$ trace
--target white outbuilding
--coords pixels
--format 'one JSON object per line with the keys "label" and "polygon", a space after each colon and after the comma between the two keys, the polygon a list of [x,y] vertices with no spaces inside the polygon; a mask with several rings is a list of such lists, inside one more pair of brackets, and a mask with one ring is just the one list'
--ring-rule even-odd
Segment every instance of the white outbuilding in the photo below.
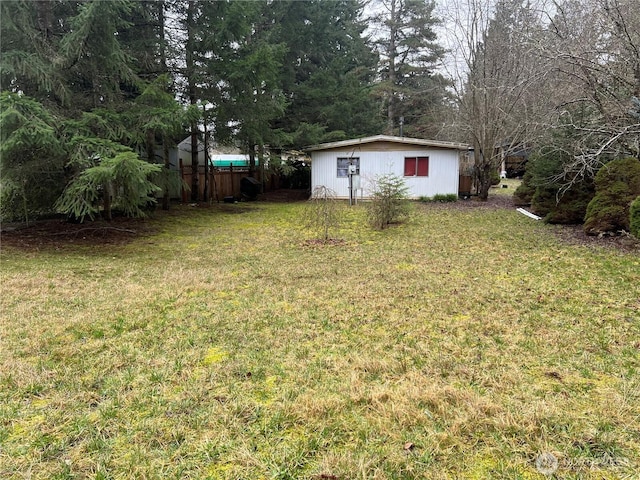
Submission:
{"label": "white outbuilding", "polygon": [[470,146],[465,144],[394,136],[377,135],[363,138],[327,143],[311,146],[305,149],[311,155],[311,175],[312,189],[320,186],[324,186],[334,191],[339,198],[350,198],[350,186],[354,197],[367,197],[372,183],[376,176],[387,174],[393,174],[404,179],[411,198],[432,197],[437,194],[458,194],[460,154],[466,152]]}

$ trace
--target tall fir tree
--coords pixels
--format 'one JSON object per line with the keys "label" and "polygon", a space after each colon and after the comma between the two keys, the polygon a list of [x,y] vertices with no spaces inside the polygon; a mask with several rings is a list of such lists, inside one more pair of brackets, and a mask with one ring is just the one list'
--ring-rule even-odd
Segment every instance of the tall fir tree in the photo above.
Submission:
{"label": "tall fir tree", "polygon": [[292,1],[275,2],[273,7],[279,28],[279,37],[286,47],[281,73],[283,92],[287,102],[285,114],[273,122],[274,127],[281,129],[291,135],[290,143],[298,147],[327,140],[378,133],[382,128],[380,118],[371,112],[376,111],[375,100],[371,95],[371,86],[376,73],[377,57],[364,34],[366,26],[361,18],[364,1],[336,1],[328,2],[313,0],[304,2]]}
{"label": "tall fir tree", "polygon": [[401,117],[407,131],[420,131],[428,130],[430,119],[428,113],[441,107],[448,97],[446,80],[434,71],[444,52],[443,48],[438,44],[435,29],[438,21],[434,15],[435,2],[431,0],[379,0],[379,14],[371,20],[378,30],[375,41],[381,57],[380,68],[380,82],[377,88],[384,110],[387,134],[398,134],[398,127]]}
{"label": "tall fir tree", "polygon": [[134,85],[137,79],[132,67],[133,59],[124,49],[119,37],[120,32],[130,26],[129,18],[132,12],[131,3],[123,0],[115,0],[108,2],[81,2],[76,15],[70,19],[70,31],[62,39],[60,48],[65,60],[66,82],[71,91],[72,102],[69,106],[76,110],[85,111],[98,107],[106,107],[113,108],[123,100],[123,86]]}
{"label": "tall fir tree", "polygon": [[207,86],[204,99],[213,103],[215,111],[212,115],[216,118],[216,133],[219,138],[234,137],[251,157],[251,167],[253,171],[256,152],[260,155],[266,144],[274,145],[281,142],[277,131],[271,127],[271,121],[283,114],[284,100],[281,89],[280,69],[285,46],[279,41],[279,28],[273,16],[274,2],[212,2],[203,11],[208,19],[207,24],[215,26],[202,44],[203,48],[201,54],[206,60],[206,78],[203,84]]}

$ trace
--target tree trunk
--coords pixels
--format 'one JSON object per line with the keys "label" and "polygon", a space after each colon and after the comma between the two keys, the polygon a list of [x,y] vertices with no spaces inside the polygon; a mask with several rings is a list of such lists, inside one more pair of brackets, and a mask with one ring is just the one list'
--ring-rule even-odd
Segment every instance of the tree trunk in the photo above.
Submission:
{"label": "tree trunk", "polygon": [[492,182],[492,169],[490,165],[482,165],[478,172],[478,196],[481,201],[487,201],[489,192]]}
{"label": "tree trunk", "polygon": [[104,196],[103,201],[104,216],[106,220],[110,221],[112,220],[111,199],[111,189],[109,184],[105,183],[103,187],[104,192],[103,193]]}
{"label": "tree trunk", "polygon": [[191,169],[192,173],[191,190],[191,202],[199,202],[199,174],[198,151],[198,145],[197,138],[196,127],[193,123],[191,126]]}
{"label": "tree trunk", "polygon": [[208,202],[210,198],[210,187],[209,182],[210,170],[211,166],[209,160],[209,154],[208,136],[207,125],[206,112],[203,113],[204,123],[204,161],[205,165],[204,172],[204,184],[203,201]]}
{"label": "tree trunk", "polygon": [[44,1],[40,0],[36,2],[38,25],[44,39],[48,43],[50,38],[52,34],[53,16],[52,8],[53,2],[49,0]]}
{"label": "tree trunk", "polygon": [[151,129],[147,129],[145,137],[145,148],[146,150],[147,162],[154,163],[155,157],[155,132]]}
{"label": "tree trunk", "polygon": [[492,182],[493,172],[495,168],[493,154],[493,144],[495,143],[492,137],[483,142],[475,142],[474,146],[475,168],[475,172],[477,184],[477,193],[480,200],[487,201],[489,192]]}
{"label": "tree trunk", "polygon": [[[158,20],[158,35],[160,42],[160,64],[162,73],[168,73],[166,50],[165,27],[165,1],[158,1],[156,4]],[[169,210],[170,206],[170,190],[171,186],[170,177],[171,173],[170,172],[169,140],[168,136],[165,134],[162,139],[163,149],[163,159],[165,179],[163,196],[162,201],[162,210]]]}
{"label": "tree trunk", "polygon": [[164,188],[164,192],[162,202],[162,210],[169,210],[170,206],[170,164],[169,151],[168,138],[165,136],[163,139],[163,154],[165,174],[166,176]]}
{"label": "tree trunk", "polygon": [[166,48],[165,25],[165,1],[158,1],[156,4],[158,20],[158,35],[160,42],[160,64],[162,73],[168,73],[167,61]]}
{"label": "tree trunk", "polygon": [[397,33],[396,12],[396,0],[391,0],[390,27],[389,49],[388,54],[389,57],[388,62],[388,82],[389,86],[388,95],[387,118],[387,132],[390,136],[393,134],[395,121],[396,84],[397,80],[396,75],[396,66],[395,62],[396,58],[396,37]]}
{"label": "tree trunk", "polygon": [[[197,102],[196,89],[194,52],[195,48],[195,37],[194,33],[195,25],[194,17],[195,13],[195,4],[194,0],[189,0],[187,11],[187,34],[186,57],[186,72],[187,76],[189,103],[194,106]],[[190,126],[191,136],[191,163],[192,171],[191,194],[191,202],[199,202],[198,142],[197,139],[197,122],[192,122]]]}
{"label": "tree trunk", "polygon": [[264,144],[260,143],[258,147],[259,170],[260,174],[261,189],[261,193],[264,193],[265,189],[265,183],[264,156]]}
{"label": "tree trunk", "polygon": [[250,145],[249,150],[249,169],[248,176],[250,177],[254,177],[255,167],[255,145]]}

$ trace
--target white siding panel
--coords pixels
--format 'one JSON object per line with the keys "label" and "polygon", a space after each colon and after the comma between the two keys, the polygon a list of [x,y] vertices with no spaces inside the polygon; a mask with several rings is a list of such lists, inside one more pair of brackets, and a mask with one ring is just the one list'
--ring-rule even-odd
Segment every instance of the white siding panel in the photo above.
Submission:
{"label": "white siding panel", "polygon": [[[405,179],[409,192],[410,197],[415,198],[422,196],[432,196],[436,194],[458,194],[459,155],[457,150],[450,149],[427,149],[421,150],[412,149],[408,150],[384,151],[366,151],[340,150],[318,151],[312,152],[312,188],[323,185],[335,191],[339,198],[348,198],[348,178],[337,178],[337,157],[360,157],[360,167],[361,183],[366,197],[372,181],[378,175],[392,173]],[[429,156],[429,177],[404,177],[404,157]]]}

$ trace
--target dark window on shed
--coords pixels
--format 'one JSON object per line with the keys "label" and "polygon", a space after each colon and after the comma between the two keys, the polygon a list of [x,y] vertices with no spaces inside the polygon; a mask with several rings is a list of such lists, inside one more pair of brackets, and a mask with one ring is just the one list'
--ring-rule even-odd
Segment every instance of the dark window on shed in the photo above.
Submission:
{"label": "dark window on shed", "polygon": [[337,157],[337,177],[348,177],[349,165],[355,165],[356,169],[356,174],[360,174],[359,173],[360,162],[358,157]]}

